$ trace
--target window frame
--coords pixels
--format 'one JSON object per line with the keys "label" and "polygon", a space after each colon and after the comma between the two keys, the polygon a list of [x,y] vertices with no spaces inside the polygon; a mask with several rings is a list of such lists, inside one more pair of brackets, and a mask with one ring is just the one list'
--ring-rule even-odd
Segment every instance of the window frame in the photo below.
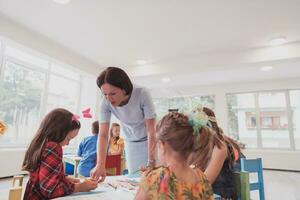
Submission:
{"label": "window frame", "polygon": [[[248,148],[254,149],[258,149],[277,150],[298,151],[300,151],[295,148],[295,138],[293,125],[292,110],[290,99],[290,92],[295,90],[299,90],[300,92],[300,88],[297,88],[293,89],[286,89],[264,90],[259,90],[243,92],[233,92],[225,93],[226,97],[226,104],[228,107],[228,95],[232,95],[247,94],[251,93],[254,95],[256,119],[256,128],[255,127],[252,129],[256,129],[257,146],[258,147],[250,147]],[[261,127],[261,125],[260,121],[261,117],[260,115],[261,109],[259,106],[259,94],[262,93],[283,93],[285,96],[286,105],[285,110],[287,114],[288,128],[288,132],[289,142],[290,144],[288,148],[282,147],[284,148],[268,147],[263,147],[262,142],[262,138],[261,131],[265,129]],[[227,107],[227,112],[226,118],[227,116],[227,121],[229,124],[229,108]],[[230,129],[228,125],[228,134],[230,130]],[[239,132],[238,134],[238,139],[239,137]]]}
{"label": "window frame", "polygon": [[[0,38],[0,88],[3,83],[4,77],[4,70],[7,63],[8,62],[18,65],[26,69],[38,72],[43,73],[45,77],[41,99],[41,105],[39,110],[39,114],[38,118],[41,120],[42,116],[46,114],[47,104],[48,99],[49,95],[49,89],[50,77],[52,74],[59,77],[78,84],[78,89],[77,104],[74,112],[79,113],[80,109],[81,101],[83,78],[82,72],[78,69],[65,63],[56,60],[48,56],[19,44],[1,37]],[[47,68],[41,67],[36,65],[5,54],[5,48],[8,46],[24,52],[33,56],[46,60],[48,64]],[[51,65],[55,64],[67,69],[75,72],[79,74],[79,81],[66,76],[51,71]],[[26,148],[26,145],[16,144],[11,143],[9,144],[1,144],[0,148],[5,148],[9,149],[16,148]],[[66,148],[73,148],[79,145],[77,138],[75,144]]]}

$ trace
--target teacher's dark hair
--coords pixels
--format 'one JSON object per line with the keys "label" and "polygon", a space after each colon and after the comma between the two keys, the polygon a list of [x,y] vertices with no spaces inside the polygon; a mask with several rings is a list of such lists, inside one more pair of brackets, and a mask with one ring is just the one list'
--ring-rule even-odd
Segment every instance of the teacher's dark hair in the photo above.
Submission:
{"label": "teacher's dark hair", "polygon": [[97,85],[101,90],[101,86],[106,83],[107,83],[114,86],[119,88],[125,90],[127,96],[128,95],[132,93],[133,87],[132,83],[130,79],[124,70],[121,69],[116,67],[108,67],[103,71],[101,73],[97,79]]}

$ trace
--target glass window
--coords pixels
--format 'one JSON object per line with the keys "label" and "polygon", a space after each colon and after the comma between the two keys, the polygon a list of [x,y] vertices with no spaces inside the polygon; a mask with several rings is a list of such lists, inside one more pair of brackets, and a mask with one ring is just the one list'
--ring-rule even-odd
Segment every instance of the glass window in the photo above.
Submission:
{"label": "glass window", "polygon": [[195,109],[202,106],[205,107],[212,108],[210,109],[214,110],[215,99],[213,95],[209,95],[211,96],[195,96],[191,98],[192,109]]}
{"label": "glass window", "polygon": [[208,96],[200,96],[184,97],[164,98],[154,98],[154,103],[156,110],[157,115],[159,119],[165,115],[168,111],[170,109],[177,109],[180,111],[188,112],[196,108],[201,106],[205,106],[210,108],[214,110],[215,103],[214,96],[210,96],[206,95]]}
{"label": "glass window", "polygon": [[229,134],[230,136],[239,140],[247,145],[247,147],[257,147],[257,134],[256,125],[255,102],[255,98],[254,93],[247,93],[243,94],[227,94],[228,114]]}
{"label": "glass window", "polygon": [[1,146],[14,146],[27,145],[35,132],[40,121],[41,100],[45,83],[45,74],[43,73],[28,69],[27,68],[12,62],[5,62],[3,73],[3,79],[0,85],[0,117],[8,126],[8,130],[1,138],[0,142]]}
{"label": "glass window", "polygon": [[10,46],[6,46],[5,51],[5,55],[10,57],[18,59],[18,60],[26,62],[28,64],[32,64],[37,67],[46,68],[44,69],[48,68],[49,62],[46,60],[23,51]]}
{"label": "glass window", "polygon": [[80,79],[80,74],[74,70],[70,69],[71,68],[66,65],[62,65],[52,64],[51,67],[51,72],[53,72],[57,74],[61,75],[70,79],[76,80],[79,81]]}
{"label": "glass window", "polygon": [[169,100],[166,98],[154,98],[153,101],[154,105],[156,110],[155,110],[157,114],[157,119],[161,119],[164,115],[168,113],[169,105]]}
{"label": "glass window", "polygon": [[178,109],[180,111],[186,111],[190,110],[189,101],[190,98],[178,97],[174,98],[169,99],[169,109]]}
{"label": "glass window", "polygon": [[79,98],[80,88],[80,82],[70,80],[59,76],[53,75],[50,76],[48,95],[47,106],[47,112],[48,112],[55,108],[60,107],[67,109],[72,112],[76,113],[77,111]]}
{"label": "glass window", "polygon": [[260,115],[261,130],[262,142],[262,147],[273,148],[289,148],[290,146],[288,123],[287,111],[285,93],[283,92],[268,92],[264,93],[259,93],[258,95]]}
{"label": "glass window", "polygon": [[80,109],[78,114],[81,114],[81,111],[88,108],[92,108],[90,113],[92,116],[92,118],[83,118],[81,117],[80,121],[81,123],[80,134],[78,134],[74,140],[74,141],[76,148],[83,138],[92,135],[91,130],[91,126],[94,121],[98,119],[98,117],[95,112],[98,105],[96,101],[97,94],[100,94],[100,91],[95,83],[96,78],[95,76],[85,75],[86,76],[82,76],[81,83],[81,85],[80,106],[79,104]]}
{"label": "glass window", "polygon": [[290,91],[290,98],[291,104],[292,116],[293,126],[292,124],[294,135],[295,147],[298,151],[300,148],[300,127],[299,129],[300,121],[300,90],[293,90],[295,91]]}

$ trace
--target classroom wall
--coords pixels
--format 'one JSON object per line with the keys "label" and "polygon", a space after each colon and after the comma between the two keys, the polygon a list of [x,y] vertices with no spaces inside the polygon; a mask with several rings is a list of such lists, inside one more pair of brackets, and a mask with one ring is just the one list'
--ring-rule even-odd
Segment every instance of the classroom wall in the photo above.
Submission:
{"label": "classroom wall", "polygon": [[25,173],[21,171],[22,162],[24,158],[25,152],[25,148],[21,148],[17,149],[0,149],[0,158],[1,162],[0,171],[0,178],[5,177],[11,176],[22,173]]}
{"label": "classroom wall", "polygon": [[11,20],[4,15],[0,14],[0,40],[2,36],[5,39],[12,40],[12,41],[20,44],[39,52],[44,54],[61,62],[63,62],[72,66],[90,73],[96,74],[99,73],[99,66],[96,64],[74,52],[43,36],[26,28],[26,27]]}
{"label": "classroom wall", "polygon": [[[226,93],[253,92],[253,91],[272,90],[297,89],[300,89],[300,78],[292,78],[290,79],[285,79],[269,81],[253,82],[238,83],[226,84],[221,84],[213,86],[199,86],[185,87],[167,88],[167,90],[162,88],[156,89],[152,89],[152,96],[155,97],[179,96],[186,95],[215,95],[215,109],[217,118],[220,125],[224,130],[228,130],[227,121],[227,112]],[[295,170],[300,171],[300,151],[273,150],[259,149],[247,149],[245,152],[246,156],[251,157],[263,157],[263,167],[266,168],[274,169]]]}

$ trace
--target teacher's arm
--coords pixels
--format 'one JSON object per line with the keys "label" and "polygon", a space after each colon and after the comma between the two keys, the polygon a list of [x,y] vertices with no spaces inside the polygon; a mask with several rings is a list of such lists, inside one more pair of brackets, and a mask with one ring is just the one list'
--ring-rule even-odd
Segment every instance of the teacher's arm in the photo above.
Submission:
{"label": "teacher's arm", "polygon": [[100,131],[97,146],[98,144],[97,153],[97,162],[95,168],[91,170],[91,178],[100,181],[104,181],[106,176],[106,170],[105,168],[107,151],[108,143],[109,123],[101,123],[100,126]]}
{"label": "teacher's arm", "polygon": [[154,167],[155,163],[155,153],[156,145],[155,128],[155,119],[146,119],[145,121],[146,125],[148,140],[148,163],[149,165]]}

